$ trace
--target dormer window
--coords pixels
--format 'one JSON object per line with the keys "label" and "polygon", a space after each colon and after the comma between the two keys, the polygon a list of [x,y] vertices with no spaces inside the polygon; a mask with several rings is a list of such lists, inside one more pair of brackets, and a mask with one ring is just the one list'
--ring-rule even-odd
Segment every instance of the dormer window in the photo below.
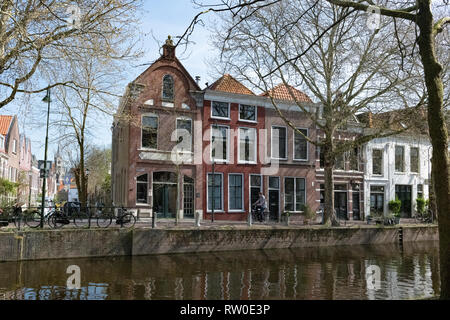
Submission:
{"label": "dormer window", "polygon": [[173,101],[174,99],[174,81],[172,76],[170,75],[165,75],[163,78],[163,86],[162,99],[168,101]]}

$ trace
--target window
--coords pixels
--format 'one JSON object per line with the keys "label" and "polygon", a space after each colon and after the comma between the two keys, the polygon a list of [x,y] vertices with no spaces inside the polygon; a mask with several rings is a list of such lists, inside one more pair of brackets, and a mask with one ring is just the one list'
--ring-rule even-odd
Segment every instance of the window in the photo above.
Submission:
{"label": "window", "polygon": [[287,157],[287,129],[284,127],[273,126],[272,129],[272,158],[279,159],[286,159]]}
{"label": "window", "polygon": [[305,183],[305,178],[285,178],[285,211],[301,211],[305,203],[306,196]]}
{"label": "window", "polygon": [[228,142],[227,144],[228,139],[228,135],[229,129],[225,126],[212,126],[212,149],[211,153],[212,159],[222,161],[227,161],[228,157]]}
{"label": "window", "polygon": [[295,131],[294,132],[294,160],[307,160],[308,158],[308,144],[306,139],[304,136],[308,136],[308,130],[306,129],[296,129],[303,133],[304,137],[299,133]]}
{"label": "window", "polygon": [[136,202],[139,204],[147,204],[148,202],[148,197],[147,199],[148,193],[148,174],[145,174],[138,177],[137,178],[137,191],[136,196],[137,194]]}
{"label": "window", "polygon": [[419,148],[410,148],[410,171],[413,172],[418,173],[419,171]]}
{"label": "window", "polygon": [[229,210],[243,210],[243,178],[242,174],[230,174],[229,177]]}
{"label": "window", "polygon": [[246,121],[256,121],[256,113],[257,111],[256,106],[244,105],[240,105],[239,114],[239,120]]}
{"label": "window", "polygon": [[153,149],[157,149],[157,141],[158,121],[158,117],[154,116],[143,116],[142,119],[142,147],[145,148]]}
{"label": "window", "polygon": [[216,174],[218,173],[214,174],[208,174],[208,211],[211,211],[213,203],[214,203],[214,210],[218,210],[222,211],[223,209],[222,196],[222,174]]}
{"label": "window", "polygon": [[239,162],[249,162],[253,163],[256,162],[256,128],[239,128]]}
{"label": "window", "polygon": [[173,101],[174,99],[174,82],[173,77],[169,75],[165,75],[163,78],[163,87],[162,96],[163,100]]}
{"label": "window", "polygon": [[250,199],[251,205],[258,201],[259,197],[259,192],[262,192],[262,180],[261,175],[250,175]]}
{"label": "window", "polygon": [[13,147],[12,150],[13,148],[13,153],[17,153],[17,141],[15,138],[13,141]]}
{"label": "window", "polygon": [[349,160],[350,170],[357,171],[359,171],[359,149],[357,148],[355,148],[349,152]]}
{"label": "window", "polygon": [[402,146],[396,146],[395,149],[395,171],[400,172],[404,172],[404,147]]}
{"label": "window", "polygon": [[370,186],[370,214],[376,216],[383,215],[384,211],[384,186]]}
{"label": "window", "polygon": [[417,198],[422,198],[423,200],[423,184],[418,184],[417,187]]}
{"label": "window", "polygon": [[321,149],[320,147],[317,147],[319,155],[319,162],[320,168],[324,168],[324,154]]}
{"label": "window", "polygon": [[4,137],[2,136],[0,136],[0,149],[4,149]]}
{"label": "window", "polygon": [[383,161],[383,150],[379,149],[373,149],[372,152],[372,174],[377,175],[382,175]]}
{"label": "window", "polygon": [[178,151],[192,151],[192,123],[191,119],[178,119],[176,120],[177,130],[177,147]]}
{"label": "window", "polygon": [[336,155],[335,165],[335,169],[338,170],[345,170],[345,154],[341,154],[337,156]]}
{"label": "window", "polygon": [[212,117],[229,119],[229,104],[230,103],[213,101],[212,104]]}

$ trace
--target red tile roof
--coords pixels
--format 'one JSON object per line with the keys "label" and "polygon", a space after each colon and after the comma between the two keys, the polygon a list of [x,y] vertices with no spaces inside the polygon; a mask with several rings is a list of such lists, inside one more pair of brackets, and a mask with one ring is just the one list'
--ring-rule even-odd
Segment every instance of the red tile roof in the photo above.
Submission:
{"label": "red tile roof", "polygon": [[10,116],[0,115],[0,134],[6,136],[8,133],[11,123],[13,116]]}
{"label": "red tile roof", "polygon": [[254,95],[254,93],[238,81],[228,74],[226,74],[223,76],[215,82],[210,86],[209,85],[208,89],[211,90],[226,92],[240,94]]}
{"label": "red tile roof", "polygon": [[312,102],[312,100],[306,94],[299,90],[291,86],[288,86],[282,83],[270,90],[260,95],[263,96],[269,96],[274,98],[275,99],[282,100],[295,101],[289,91],[288,87],[291,89],[292,93],[295,97],[298,102]]}

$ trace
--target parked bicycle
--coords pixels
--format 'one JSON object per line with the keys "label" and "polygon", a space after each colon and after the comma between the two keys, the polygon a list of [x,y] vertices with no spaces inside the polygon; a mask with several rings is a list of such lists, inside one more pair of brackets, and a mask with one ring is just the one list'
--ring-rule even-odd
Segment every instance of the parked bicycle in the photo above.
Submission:
{"label": "parked bicycle", "polygon": [[257,206],[253,205],[251,209],[251,212],[253,221],[257,221],[261,222],[265,221],[265,212],[262,212]]}
{"label": "parked bicycle", "polygon": [[[131,213],[130,213],[123,207],[118,209],[118,216],[115,221],[116,224],[121,226],[122,227],[131,228],[135,225],[136,221],[136,217]],[[114,218],[115,218],[113,213],[111,212],[106,212],[102,211],[97,217],[97,226],[101,228],[106,228],[110,226]]]}
{"label": "parked bicycle", "polygon": [[69,217],[61,210],[57,208],[51,208],[51,209],[48,214],[47,221],[49,226],[53,229],[57,229],[61,228],[65,225],[69,225],[71,223]]}
{"label": "parked bicycle", "polygon": [[11,223],[14,223],[15,227],[20,229],[22,223],[27,226],[31,228],[35,228],[39,227],[40,223],[40,212],[36,209],[28,209],[24,211],[22,209],[22,205],[19,203],[15,203],[12,207],[8,207],[0,210],[0,226],[7,226]]}

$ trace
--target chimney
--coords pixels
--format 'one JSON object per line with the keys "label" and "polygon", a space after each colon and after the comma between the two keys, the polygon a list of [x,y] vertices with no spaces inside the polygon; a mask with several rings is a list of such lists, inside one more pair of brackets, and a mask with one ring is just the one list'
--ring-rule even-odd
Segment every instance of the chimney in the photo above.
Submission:
{"label": "chimney", "polygon": [[373,112],[369,111],[368,116],[368,124],[369,128],[373,128],[373,118],[372,113]]}
{"label": "chimney", "polygon": [[201,79],[201,77],[199,76],[197,76],[196,75],[195,80],[197,84],[198,86]]}
{"label": "chimney", "polygon": [[163,58],[170,60],[176,59],[175,58],[175,51],[176,47],[174,45],[170,35],[169,34],[168,38],[163,46]]}

